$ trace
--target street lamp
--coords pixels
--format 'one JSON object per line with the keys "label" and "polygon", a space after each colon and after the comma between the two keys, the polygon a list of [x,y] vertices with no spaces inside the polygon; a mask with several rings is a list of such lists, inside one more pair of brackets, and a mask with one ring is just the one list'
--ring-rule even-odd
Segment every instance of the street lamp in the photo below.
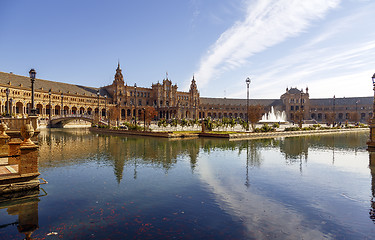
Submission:
{"label": "street lamp", "polygon": [[6,112],[6,116],[9,117],[9,95],[10,91],[8,87],[6,90],[7,104],[6,108],[7,106]]}
{"label": "street lamp", "polygon": [[51,90],[50,88],[48,93],[49,95],[49,124],[51,128],[51,112],[52,108],[51,103]]}
{"label": "street lamp", "polygon": [[63,100],[64,96],[62,92],[61,95],[61,116],[65,115],[64,114]]}
{"label": "street lamp", "polygon": [[135,127],[137,124],[137,86],[135,82],[134,86],[135,92]]}
{"label": "street lamp", "polygon": [[248,114],[249,116],[249,86],[251,82],[251,81],[249,77],[246,78],[247,90],[247,106],[246,121],[246,131],[249,131]]}
{"label": "street lamp", "polygon": [[13,102],[13,100],[14,99],[10,98],[10,103],[9,112],[10,118],[12,115],[12,110],[13,104],[12,106]]}
{"label": "street lamp", "polygon": [[107,118],[107,114],[106,105],[107,99],[107,95],[103,96],[105,97],[105,118]]}
{"label": "street lamp", "polygon": [[97,95],[98,101],[97,99],[98,105],[98,124],[100,120],[100,115],[99,102],[99,95],[100,97],[99,88],[97,91]]}
{"label": "street lamp", "polygon": [[333,101],[333,114],[334,112],[333,121],[333,128],[335,125],[336,116],[335,111],[335,103],[336,99],[334,94]]}
{"label": "street lamp", "polygon": [[371,119],[369,123],[370,133],[370,138],[368,142],[367,141],[368,148],[369,150],[374,151],[375,147],[375,113],[374,115],[375,111],[375,72],[372,77],[373,88],[374,92],[373,109],[372,119]]}
{"label": "street lamp", "polygon": [[141,109],[144,111],[144,133],[146,128],[145,122],[146,120],[146,108]]}
{"label": "street lamp", "polygon": [[32,68],[29,72],[30,79],[31,83],[31,91],[32,89],[31,98],[31,113],[30,115],[34,116],[36,115],[36,111],[34,107],[34,85],[36,73],[37,72],[33,69]]}
{"label": "street lamp", "polygon": [[299,118],[300,122],[299,127],[302,128],[304,113],[303,112],[302,97],[302,90],[300,93],[300,117],[299,115],[300,119]]}

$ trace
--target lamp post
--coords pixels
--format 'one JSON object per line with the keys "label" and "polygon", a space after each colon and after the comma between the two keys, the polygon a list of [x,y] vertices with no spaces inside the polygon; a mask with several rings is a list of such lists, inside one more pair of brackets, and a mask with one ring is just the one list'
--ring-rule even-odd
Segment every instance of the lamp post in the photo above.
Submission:
{"label": "lamp post", "polygon": [[145,127],[146,127],[145,123],[146,119],[146,108],[141,109],[144,111],[144,133],[145,131]]}
{"label": "lamp post", "polygon": [[246,131],[249,131],[248,114],[249,116],[249,86],[251,82],[251,81],[249,77],[246,78],[247,90],[247,106],[246,121]]}
{"label": "lamp post", "polygon": [[300,96],[300,120],[299,118],[300,122],[299,127],[302,128],[303,120],[303,111],[302,106],[303,108],[302,103],[302,91],[301,89]]}
{"label": "lamp post", "polygon": [[61,116],[65,115],[64,114],[63,100],[64,96],[62,92],[61,95]]}
{"label": "lamp post", "polygon": [[375,114],[374,116],[375,110],[375,72],[372,77],[373,88],[374,92],[373,109],[372,118],[371,118],[369,123],[370,133],[370,138],[368,142],[367,141],[368,149],[369,150],[374,151],[375,149]]}
{"label": "lamp post", "polygon": [[100,116],[99,101],[99,95],[100,97],[99,88],[97,91],[97,96],[98,100],[97,98],[98,108],[98,125],[100,120]]}
{"label": "lamp post", "polygon": [[356,115],[355,120],[357,121],[359,119],[358,116],[358,112],[357,108],[358,110],[357,106],[359,101],[358,99],[356,102],[356,114],[355,112]]}
{"label": "lamp post", "polygon": [[29,72],[30,79],[31,83],[31,92],[32,90],[31,97],[31,113],[30,115],[34,116],[36,115],[36,111],[34,107],[34,85],[36,73],[37,72],[33,69],[32,68]]}
{"label": "lamp post", "polygon": [[137,126],[137,86],[135,82],[134,86],[135,92],[135,126]]}
{"label": "lamp post", "polygon": [[10,118],[12,116],[12,112],[13,104],[12,106],[13,102],[13,100],[14,99],[10,98],[10,102],[9,106],[10,104],[9,109],[9,114]]}
{"label": "lamp post", "polygon": [[6,90],[7,105],[6,106],[6,116],[9,117],[9,95],[10,91],[8,87]]}
{"label": "lamp post", "polygon": [[107,95],[103,96],[105,97],[105,118],[107,118],[107,114],[106,105],[107,99]]}
{"label": "lamp post", "polygon": [[48,93],[49,95],[49,124],[51,128],[51,116],[52,112],[51,114],[52,109],[51,102],[51,90],[50,88]]}
{"label": "lamp post", "polygon": [[333,99],[333,114],[334,112],[333,121],[333,128],[335,125],[336,116],[335,111],[335,103],[336,99],[334,94]]}

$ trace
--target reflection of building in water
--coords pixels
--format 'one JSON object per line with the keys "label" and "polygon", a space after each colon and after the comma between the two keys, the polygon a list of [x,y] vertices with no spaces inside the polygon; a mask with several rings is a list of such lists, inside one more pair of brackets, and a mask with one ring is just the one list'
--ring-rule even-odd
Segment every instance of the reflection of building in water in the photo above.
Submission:
{"label": "reflection of building in water", "polygon": [[163,169],[167,172],[176,164],[179,156],[187,157],[190,161],[190,165],[193,172],[197,164],[199,152],[202,151],[209,153],[217,149],[226,150],[231,150],[238,149],[239,152],[246,150],[249,143],[249,164],[252,166],[260,166],[261,162],[259,148],[266,147],[273,147],[279,144],[277,139],[262,139],[247,141],[237,141],[229,142],[225,140],[213,139],[184,139],[178,140],[160,139],[145,137],[124,137],[104,135],[100,136],[92,134],[85,130],[65,129],[67,130],[42,130],[39,136],[40,152],[40,168],[45,168],[79,164],[87,161],[87,159],[94,159],[105,162],[113,167],[114,174],[119,183],[123,178],[124,168],[134,169],[134,177],[137,177],[137,166],[146,165]]}
{"label": "reflection of building in water", "polygon": [[371,191],[372,195],[371,202],[371,207],[369,212],[370,216],[370,218],[375,224],[375,151],[369,151],[369,165],[371,176]]}
{"label": "reflection of building in water", "polygon": [[4,225],[4,227],[17,224],[17,228],[20,233],[25,234],[25,239],[32,239],[31,236],[35,230],[39,228],[38,212],[39,196],[38,198],[39,193],[39,189],[27,193],[27,195],[22,197],[18,196],[14,199],[21,199],[19,200],[15,200],[4,202],[0,202],[0,209],[7,209],[7,213],[10,215],[18,216],[18,221],[14,223],[9,223]]}
{"label": "reflection of building in water", "polygon": [[302,155],[306,161],[308,154],[309,141],[310,140],[305,137],[289,137],[291,138],[286,138],[282,141],[280,143],[280,151],[285,155],[285,159],[288,161],[293,162],[296,160],[301,159]]}
{"label": "reflection of building in water", "polygon": [[151,165],[154,167],[165,169],[166,172],[176,163],[179,155],[183,154],[190,156],[192,168],[196,165],[198,155],[200,147],[198,142],[192,139],[176,141],[165,139],[161,139],[137,137],[127,137],[109,136],[97,137],[97,135],[91,134],[84,130],[69,130],[59,131],[61,130],[51,131],[46,130],[41,132],[39,139],[40,148],[39,152],[40,158],[40,168],[49,167],[54,167],[78,164],[87,161],[87,158],[96,158],[100,161],[105,161],[114,167],[114,173],[119,183],[123,177],[123,172],[125,165],[129,168],[134,168],[134,177],[136,177],[136,169],[137,165]]}

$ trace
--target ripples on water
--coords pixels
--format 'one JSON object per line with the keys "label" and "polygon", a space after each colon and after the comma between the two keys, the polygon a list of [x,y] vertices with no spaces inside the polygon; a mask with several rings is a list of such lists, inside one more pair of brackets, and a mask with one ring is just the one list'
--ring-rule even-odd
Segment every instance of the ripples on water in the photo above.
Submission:
{"label": "ripples on water", "polygon": [[26,233],[37,239],[250,239],[353,239],[372,238],[375,232],[372,220],[375,205],[372,201],[375,187],[375,169],[369,161],[374,157],[366,151],[367,133],[358,133],[241,141],[232,141],[211,139],[170,140],[164,139],[110,136],[92,134],[86,130],[63,129],[42,131],[39,138],[40,150],[40,173],[49,183],[43,187],[48,195],[19,202],[8,203],[0,209],[0,239],[22,239]]}

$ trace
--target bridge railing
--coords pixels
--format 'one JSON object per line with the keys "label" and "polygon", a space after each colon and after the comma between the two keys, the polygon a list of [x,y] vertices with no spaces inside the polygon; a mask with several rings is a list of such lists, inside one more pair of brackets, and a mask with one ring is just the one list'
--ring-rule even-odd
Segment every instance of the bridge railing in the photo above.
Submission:
{"label": "bridge railing", "polygon": [[94,119],[94,115],[84,114],[66,114],[64,115],[59,115],[52,117],[51,116],[51,120],[59,119],[64,118],[83,118]]}

